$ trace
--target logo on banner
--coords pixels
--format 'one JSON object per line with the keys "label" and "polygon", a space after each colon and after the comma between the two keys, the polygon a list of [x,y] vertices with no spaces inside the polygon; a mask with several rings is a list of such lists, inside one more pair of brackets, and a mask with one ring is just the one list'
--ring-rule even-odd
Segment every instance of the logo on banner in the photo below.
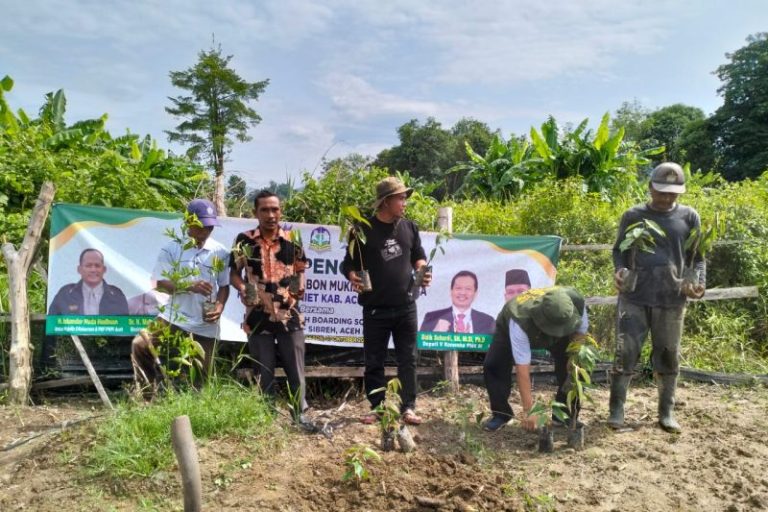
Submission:
{"label": "logo on banner", "polygon": [[316,252],[323,252],[331,250],[331,234],[329,230],[321,226],[312,230],[310,237],[309,249],[310,249]]}

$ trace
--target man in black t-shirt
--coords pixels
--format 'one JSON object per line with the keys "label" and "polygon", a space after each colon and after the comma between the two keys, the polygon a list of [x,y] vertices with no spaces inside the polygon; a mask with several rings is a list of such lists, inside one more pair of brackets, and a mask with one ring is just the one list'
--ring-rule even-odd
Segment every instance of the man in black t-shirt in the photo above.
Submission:
{"label": "man in black t-shirt", "polygon": [[[377,198],[374,204],[375,215],[369,218],[370,226],[360,226],[365,235],[366,244],[356,244],[352,255],[348,251],[342,264],[342,271],[357,292],[361,290],[361,281],[354,271],[362,269],[361,261],[365,262],[365,268],[370,274],[372,291],[361,293],[358,300],[363,307],[363,326],[365,369],[364,380],[366,393],[373,409],[384,400],[384,392],[371,394],[372,391],[386,386],[384,366],[390,335],[393,340],[398,369],[398,377],[402,385],[400,392],[402,418],[405,423],[416,425],[422,422],[415,412],[416,383],[416,351],[417,315],[416,304],[410,293],[414,271],[426,264],[426,257],[416,224],[404,218],[407,199],[413,191],[393,176],[381,181],[376,188]],[[370,413],[362,418],[362,423],[371,424],[377,420],[377,415]],[[432,275],[428,273],[422,283],[428,287]]]}

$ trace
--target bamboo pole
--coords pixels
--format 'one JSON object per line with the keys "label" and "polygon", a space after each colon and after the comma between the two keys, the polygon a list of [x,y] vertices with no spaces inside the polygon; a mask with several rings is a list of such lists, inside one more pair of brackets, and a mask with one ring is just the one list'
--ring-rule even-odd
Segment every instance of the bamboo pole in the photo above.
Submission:
{"label": "bamboo pole", "polygon": [[175,455],[177,459],[182,479],[184,508],[184,512],[198,512],[202,510],[202,488],[198,456],[190,421],[189,416],[184,415],[174,418],[171,427],[171,439]]}
{"label": "bamboo pole", "polygon": [[72,335],[71,337],[76,348],[87,370],[91,380],[96,388],[99,395],[102,401],[109,409],[114,410],[114,408],[99,378],[81,341],[77,335]]}
{"label": "bamboo pole", "polygon": [[[459,376],[458,351],[446,351],[444,354],[444,378],[450,385],[452,391],[457,392],[459,389]],[[441,231],[452,233],[452,207],[440,207],[438,213],[437,224]]]}

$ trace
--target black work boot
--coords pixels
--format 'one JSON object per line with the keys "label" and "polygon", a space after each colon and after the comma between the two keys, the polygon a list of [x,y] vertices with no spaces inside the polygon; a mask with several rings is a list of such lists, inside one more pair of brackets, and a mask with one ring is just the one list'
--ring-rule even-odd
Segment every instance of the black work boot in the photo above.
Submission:
{"label": "black work boot", "polygon": [[608,425],[614,429],[620,429],[624,427],[624,408],[627,392],[632,376],[621,374],[612,374],[612,378],[609,403],[609,417],[607,421]]}
{"label": "black work boot", "polygon": [[676,373],[671,375],[657,375],[657,383],[659,395],[658,409],[659,419],[659,424],[663,430],[672,433],[679,433],[683,430],[674,417],[674,412],[675,394],[677,377]]}

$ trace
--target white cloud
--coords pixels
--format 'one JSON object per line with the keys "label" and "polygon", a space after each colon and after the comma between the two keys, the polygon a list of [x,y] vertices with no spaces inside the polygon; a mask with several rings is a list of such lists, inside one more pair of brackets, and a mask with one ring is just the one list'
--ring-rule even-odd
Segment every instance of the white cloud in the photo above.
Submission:
{"label": "white cloud", "polygon": [[[506,84],[541,80],[576,72],[604,71],[624,56],[642,54],[658,50],[664,41],[673,36],[676,23],[684,22],[679,15],[686,12],[686,5],[680,2],[663,1],[655,2],[636,0],[617,2],[605,0],[572,0],[568,2],[535,2],[528,0],[517,0],[485,3],[448,0],[443,2],[370,1],[356,2],[350,9],[357,11],[357,16],[380,33],[391,33],[418,47],[429,48],[434,52],[430,65],[435,67],[440,82],[467,84]],[[407,53],[411,48],[407,46],[399,50]]]}
{"label": "white cloud", "polygon": [[387,93],[378,90],[361,77],[348,74],[334,73],[327,76],[322,80],[321,84],[329,94],[332,105],[343,114],[353,119],[358,120],[384,115],[399,115],[432,116],[438,112],[439,106],[434,102],[409,99],[395,94]]}

